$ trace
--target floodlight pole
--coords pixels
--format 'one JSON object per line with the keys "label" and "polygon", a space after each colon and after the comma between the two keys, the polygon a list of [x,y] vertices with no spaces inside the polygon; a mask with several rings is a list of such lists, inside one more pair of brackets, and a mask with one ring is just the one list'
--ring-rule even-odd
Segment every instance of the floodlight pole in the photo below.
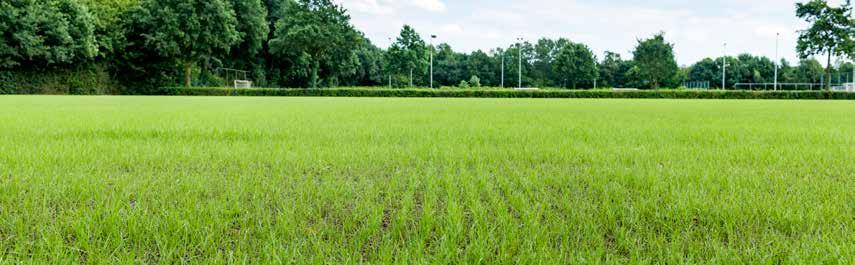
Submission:
{"label": "floodlight pole", "polygon": [[780,33],[777,33],[776,37],[775,52],[775,59],[776,57],[774,64],[775,68],[774,75],[774,86],[773,90],[777,92],[778,84],[778,71],[780,59],[779,56],[779,43]]}
{"label": "floodlight pole", "polygon": [[727,63],[726,59],[727,55],[727,44],[725,41],[724,46],[724,55],[722,58],[722,90],[726,90],[726,71]]}
{"label": "floodlight pole", "polygon": [[[389,89],[392,89],[392,79],[391,62],[387,62],[387,71],[389,75],[388,83]],[[391,48],[393,43],[392,40],[391,36],[390,38],[388,38],[390,42],[390,46],[389,47]],[[388,53],[388,50],[387,51]]]}
{"label": "floodlight pole", "polygon": [[500,87],[503,88],[504,88],[505,70],[505,52],[503,49],[501,52],[501,83]]}
{"label": "floodlight pole", "polygon": [[[597,89],[597,74],[595,71],[595,75],[593,85],[593,89]],[[597,61],[595,57],[593,59],[594,63],[594,67],[596,70],[597,66]]]}
{"label": "floodlight pole", "polygon": [[518,72],[518,88],[522,89],[522,78],[521,80],[522,64],[521,46],[523,39],[523,38],[519,37],[521,38],[517,38],[518,44],[517,42],[518,50],[518,59],[519,63]]}
{"label": "floodlight pole", "polygon": [[434,35],[431,35],[430,48],[430,88],[433,89],[433,39],[434,39],[438,36]]}

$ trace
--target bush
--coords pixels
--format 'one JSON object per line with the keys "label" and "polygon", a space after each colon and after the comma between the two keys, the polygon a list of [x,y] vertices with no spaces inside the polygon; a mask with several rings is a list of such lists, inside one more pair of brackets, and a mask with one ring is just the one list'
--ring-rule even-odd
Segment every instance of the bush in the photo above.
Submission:
{"label": "bush", "polygon": [[80,67],[76,69],[46,70],[39,71],[33,70],[24,70],[18,71],[4,70],[0,70],[0,93],[5,94],[63,94],[86,95],[118,94],[120,90],[118,84],[111,77],[105,66],[96,65]]}
{"label": "bush", "polygon": [[222,88],[163,88],[156,91],[155,95],[215,96],[310,96],[333,97],[435,97],[458,98],[641,98],[664,99],[819,99],[842,100],[855,100],[855,93],[819,91],[708,91],[666,90],[619,91],[605,90],[544,90],[528,91],[506,90],[478,90],[468,89],[446,90],[410,89],[378,89],[356,88],[330,89],[272,89],[264,88],[244,89]]}
{"label": "bush", "polygon": [[469,81],[469,85],[472,87],[478,88],[482,86],[481,85],[480,78],[476,76],[473,75],[470,79]]}

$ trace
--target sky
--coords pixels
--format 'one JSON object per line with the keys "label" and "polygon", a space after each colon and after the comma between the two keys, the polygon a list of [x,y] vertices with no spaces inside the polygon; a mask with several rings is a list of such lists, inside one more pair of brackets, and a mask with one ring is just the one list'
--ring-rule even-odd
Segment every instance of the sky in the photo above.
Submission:
{"label": "sky", "polygon": [[[439,35],[434,44],[447,43],[458,52],[484,51],[513,44],[519,36],[532,43],[542,37],[565,38],[588,45],[600,59],[605,51],[617,52],[628,60],[638,39],[650,37],[663,31],[667,40],[674,44],[676,58],[680,65],[690,65],[704,58],[721,56],[725,51],[723,43],[727,42],[727,54],[748,53],[776,58],[776,36],[779,32],[779,56],[790,61],[797,61],[796,47],[797,31],[806,28],[807,24],[795,16],[795,0],[336,0],[349,11],[353,24],[378,46],[387,48],[405,23],[412,26],[427,40],[431,34]],[[842,0],[829,0],[838,5]]]}

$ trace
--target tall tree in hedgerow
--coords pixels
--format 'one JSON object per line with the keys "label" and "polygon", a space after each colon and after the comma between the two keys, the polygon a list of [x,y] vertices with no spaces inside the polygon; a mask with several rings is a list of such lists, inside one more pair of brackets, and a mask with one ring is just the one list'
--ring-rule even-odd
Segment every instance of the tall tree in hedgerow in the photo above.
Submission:
{"label": "tall tree in hedgerow", "polygon": [[593,83],[594,79],[598,78],[598,70],[593,53],[586,45],[578,43],[569,42],[559,49],[554,60],[554,72],[559,79],[565,80],[570,83],[571,88],[576,89],[579,83]]}
{"label": "tall tree in hedgerow", "polygon": [[145,0],[135,15],[135,20],[144,31],[143,36],[146,45],[152,47],[161,57],[176,58],[183,64],[185,86],[190,87],[192,78],[192,67],[201,60],[217,56],[225,56],[233,45],[239,41],[240,37],[236,29],[237,22],[234,11],[229,3],[224,0]]}
{"label": "tall tree in hedgerow", "polygon": [[853,10],[851,1],[848,0],[839,7],[832,7],[824,0],[813,0],[808,2],[796,4],[796,12],[798,17],[805,20],[810,24],[809,28],[801,31],[797,44],[797,50],[801,58],[805,59],[811,56],[818,55],[827,55],[827,61],[825,73],[828,86],[830,89],[831,81],[831,62],[833,56],[842,56],[855,58],[855,21],[852,17]]}
{"label": "tall tree in hedgerow", "polygon": [[424,41],[418,33],[410,25],[405,25],[402,29],[399,36],[389,49],[388,53],[390,66],[398,74],[408,74],[409,85],[413,85],[413,74],[423,74],[427,69],[429,62],[428,50]]}
{"label": "tall tree in hedgerow", "polygon": [[265,4],[260,0],[230,0],[236,16],[236,29],[239,35],[240,40],[236,45],[232,47],[228,59],[223,63],[229,67],[246,70],[251,72],[253,81],[258,84],[266,84],[264,64],[264,57],[260,55],[264,52],[264,46],[268,40],[269,26],[267,21],[268,11]]}
{"label": "tall tree in hedgerow", "polygon": [[[339,66],[349,64],[355,57],[355,52],[362,38],[350,23],[350,18],[343,7],[328,0],[299,0],[294,4],[288,5],[279,21],[274,32],[274,38],[270,40],[269,45],[271,54],[278,57],[296,58],[300,61],[308,63],[310,83],[312,88],[317,88],[322,74],[326,77],[336,77],[343,69]],[[321,73],[323,65],[326,73]]]}
{"label": "tall tree in hedgerow", "polygon": [[633,53],[636,73],[635,73],[645,87],[656,89],[663,85],[672,85],[679,68],[676,62],[673,50],[673,45],[665,41],[663,33],[659,33],[651,38],[644,40],[639,40],[638,44]]}

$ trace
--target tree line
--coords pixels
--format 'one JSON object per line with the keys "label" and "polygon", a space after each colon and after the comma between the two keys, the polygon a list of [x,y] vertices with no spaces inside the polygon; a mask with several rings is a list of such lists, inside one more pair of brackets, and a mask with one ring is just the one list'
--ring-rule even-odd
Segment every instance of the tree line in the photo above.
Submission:
{"label": "tree line", "polygon": [[[10,0],[0,2],[0,79],[6,86],[10,83],[64,82],[91,77],[81,83],[100,83],[120,87],[125,93],[139,93],[146,89],[167,86],[221,86],[228,83],[222,73],[228,69],[245,70],[258,87],[285,87],[388,86],[396,87],[426,86],[430,83],[429,60],[433,56],[434,86],[481,87],[518,86],[586,89],[598,87],[675,88],[687,81],[707,81],[713,87],[720,87],[722,62],[727,62],[728,74],[725,86],[732,89],[738,83],[772,83],[776,62],[768,58],[744,54],[733,57],[704,59],[690,66],[678,67],[673,49],[663,33],[638,40],[630,59],[612,51],[597,57],[587,45],[563,38],[525,41],[487,51],[457,52],[449,44],[428,45],[412,26],[405,25],[389,49],[380,49],[351,24],[347,10],[330,0]],[[849,1],[839,7],[831,7],[823,0],[797,4],[797,15],[811,23],[811,27],[801,32],[797,50],[803,59],[794,65],[784,60],[779,61],[779,82],[796,83],[843,82],[852,80],[852,64],[842,61],[833,64],[831,58],[852,58],[854,49],[852,9]],[[811,56],[827,55],[826,68]],[[51,74],[60,78],[47,79]]]}

